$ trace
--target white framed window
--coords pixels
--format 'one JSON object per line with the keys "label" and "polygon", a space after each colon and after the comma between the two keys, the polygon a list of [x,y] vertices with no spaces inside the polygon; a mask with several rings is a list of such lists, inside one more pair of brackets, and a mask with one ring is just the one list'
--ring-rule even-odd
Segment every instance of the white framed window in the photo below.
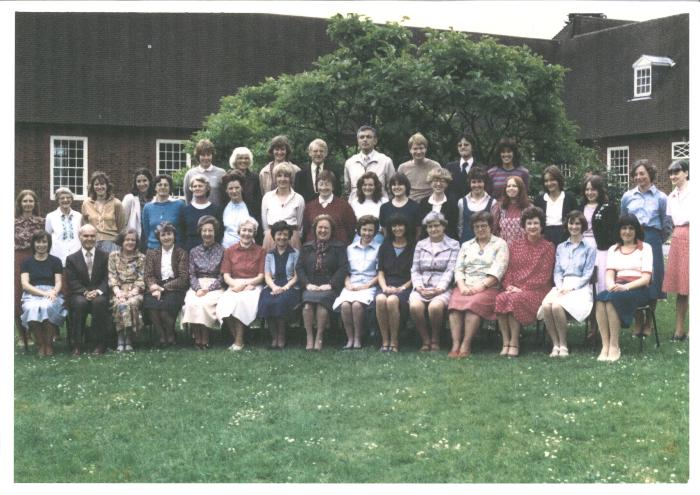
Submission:
{"label": "white framed window", "polygon": [[672,160],[690,158],[689,149],[689,142],[672,142]]}
{"label": "white framed window", "polygon": [[50,198],[54,201],[56,188],[67,187],[72,191],[76,200],[82,200],[86,198],[87,194],[88,170],[88,138],[72,136],[50,136]]}
{"label": "white framed window", "polygon": [[[186,142],[181,140],[161,139],[157,139],[157,155],[156,174],[166,174],[170,175],[184,167],[189,167],[191,164],[191,155],[185,152],[185,146]],[[181,187],[176,187],[172,194],[174,196],[185,197]]]}
{"label": "white framed window", "polygon": [[635,68],[634,75],[635,79],[634,94],[634,98],[650,96],[652,91],[652,67],[650,65],[641,67]]}
{"label": "white framed window", "polygon": [[607,169],[609,177],[618,183],[623,184],[626,188],[629,184],[629,146],[622,146],[620,147],[607,147]]}

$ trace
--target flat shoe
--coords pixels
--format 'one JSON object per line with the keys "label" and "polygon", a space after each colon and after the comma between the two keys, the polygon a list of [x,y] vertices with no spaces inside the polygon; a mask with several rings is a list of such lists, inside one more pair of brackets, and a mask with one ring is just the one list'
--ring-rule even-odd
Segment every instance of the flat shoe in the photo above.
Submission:
{"label": "flat shoe", "polygon": [[227,349],[230,351],[234,352],[241,351],[244,347],[245,346],[241,346],[234,343]]}
{"label": "flat shoe", "polygon": [[560,355],[560,347],[558,346],[554,346],[549,356],[552,357],[556,357]]}
{"label": "flat shoe", "polygon": [[458,358],[459,356],[459,352],[457,351],[450,351],[447,355],[448,358]]}
{"label": "flat shoe", "polygon": [[568,357],[569,355],[569,353],[568,348],[564,347],[560,347],[558,357]]}
{"label": "flat shoe", "polygon": [[427,345],[423,345],[419,348],[419,352],[429,352],[430,350],[430,346],[426,344]]}
{"label": "flat shoe", "polygon": [[467,358],[471,355],[471,350],[467,350],[469,351],[460,351],[458,354],[458,358],[462,359]]}

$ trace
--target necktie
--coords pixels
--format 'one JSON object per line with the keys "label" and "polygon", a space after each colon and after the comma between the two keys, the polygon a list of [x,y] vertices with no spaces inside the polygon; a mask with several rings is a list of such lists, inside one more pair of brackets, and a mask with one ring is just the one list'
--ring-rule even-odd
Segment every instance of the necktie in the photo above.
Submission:
{"label": "necktie", "polygon": [[91,251],[87,251],[86,254],[86,263],[88,271],[88,274],[90,278],[92,277],[93,263],[93,256]]}

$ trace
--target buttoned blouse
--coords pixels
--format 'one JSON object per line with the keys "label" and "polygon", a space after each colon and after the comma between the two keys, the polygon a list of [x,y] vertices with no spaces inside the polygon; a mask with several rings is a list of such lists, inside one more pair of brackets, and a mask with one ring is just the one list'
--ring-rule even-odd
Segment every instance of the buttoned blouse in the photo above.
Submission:
{"label": "buttoned blouse", "polygon": [[445,235],[441,242],[434,244],[429,237],[419,241],[416,245],[411,272],[411,279],[414,288],[438,288],[443,290],[447,290],[451,283],[460,247],[457,241]]}
{"label": "buttoned blouse", "polygon": [[[472,287],[482,282],[488,276],[494,276],[499,283],[503,277],[508,266],[509,258],[509,254],[507,244],[504,240],[492,234],[489,240],[482,250],[476,238],[471,239],[463,243],[459,251],[456,263],[454,276],[456,282],[460,281],[468,287]],[[494,287],[499,287],[497,283]]]}
{"label": "buttoned blouse", "polygon": [[556,200],[553,200],[548,193],[544,193],[543,198],[546,205],[545,210],[546,217],[545,226],[561,226],[563,222],[563,214],[564,200],[566,193],[562,190]]}
{"label": "buttoned blouse", "polygon": [[45,219],[42,217],[33,215],[28,217],[20,216],[15,218],[15,250],[25,250],[31,248],[31,239],[34,233],[44,228],[45,224]]}
{"label": "buttoned blouse", "polygon": [[79,250],[81,246],[78,233],[81,224],[82,214],[71,209],[67,216],[59,208],[47,214],[45,225],[45,229],[52,237],[52,245],[50,254],[59,258],[65,267],[66,256]]}
{"label": "buttoned blouse", "polygon": [[554,277],[554,284],[560,290],[563,286],[564,277],[580,277],[580,282],[572,289],[579,289],[588,284],[594,270],[596,257],[596,249],[592,246],[582,241],[575,244],[568,239],[557,246],[555,258]]}
{"label": "buttoned blouse", "polygon": [[[286,278],[289,282],[296,272],[296,266],[300,252],[288,245],[287,251],[289,254],[286,259],[285,270]],[[276,247],[269,251],[268,251],[265,257],[265,262],[264,273],[270,273],[274,280],[277,269],[277,259],[281,260],[282,256],[277,251]]]}
{"label": "buttoned blouse", "polygon": [[664,239],[670,233],[671,225],[671,220],[667,216],[667,196],[652,184],[650,188],[642,194],[638,186],[624,193],[621,202],[621,214],[631,213],[635,215],[639,221],[641,225],[657,229],[665,232]]}
{"label": "buttoned blouse", "polygon": [[689,225],[691,204],[689,197],[690,182],[687,182],[685,187],[682,191],[677,187],[669,194],[667,204],[667,213],[672,219],[674,226]]}
{"label": "buttoned blouse", "polygon": [[366,284],[377,276],[378,264],[378,255],[380,244],[374,241],[365,246],[362,245],[360,239],[347,247],[347,256],[349,264],[350,284]]}
{"label": "buttoned blouse", "polygon": [[191,249],[189,259],[189,271],[190,287],[195,291],[202,289],[199,278],[211,278],[215,279],[206,289],[210,291],[221,289],[223,285],[223,277],[221,273],[221,266],[224,253],[224,249],[221,244],[215,242],[210,246],[205,246],[201,244]]}
{"label": "buttoned blouse", "polygon": [[83,203],[81,208],[83,224],[92,224],[97,230],[97,241],[105,240],[114,241],[119,233],[126,227],[127,219],[121,201],[115,197],[111,197],[98,207],[97,201],[91,198],[87,198]]}
{"label": "buttoned blouse", "polygon": [[270,226],[279,221],[286,221],[288,225],[295,227],[301,230],[303,223],[303,216],[305,204],[303,197],[292,189],[286,199],[282,202],[277,194],[277,188],[263,195],[261,210],[261,216],[263,231],[269,230]]}
{"label": "buttoned blouse", "polygon": [[240,243],[236,243],[225,250],[221,267],[221,273],[224,274],[228,273],[233,279],[248,279],[257,277],[260,274],[264,273],[265,256],[265,252],[261,246],[254,244],[246,248],[241,247]]}
{"label": "buttoned blouse", "polygon": [[252,216],[247,206],[243,201],[236,203],[230,200],[224,209],[222,217],[223,218],[224,232],[222,243],[223,248],[227,248],[236,243],[240,240],[238,232],[238,228],[242,220],[247,217]]}

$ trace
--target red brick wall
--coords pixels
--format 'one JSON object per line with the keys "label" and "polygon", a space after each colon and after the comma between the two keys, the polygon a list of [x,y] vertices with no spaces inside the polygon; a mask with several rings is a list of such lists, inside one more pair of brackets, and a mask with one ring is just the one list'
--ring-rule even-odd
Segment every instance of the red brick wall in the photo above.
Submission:
{"label": "red brick wall", "polygon": [[194,130],[155,128],[138,128],[99,126],[82,126],[39,124],[19,124],[15,124],[15,183],[16,193],[23,189],[32,189],[39,195],[42,215],[56,208],[55,203],[50,201],[50,136],[57,135],[87,137],[88,157],[88,176],[97,169],[107,173],[113,182],[116,195],[121,199],[130,189],[133,171],[137,168],[146,167],[155,173],[156,165],[156,139],[187,139]]}

